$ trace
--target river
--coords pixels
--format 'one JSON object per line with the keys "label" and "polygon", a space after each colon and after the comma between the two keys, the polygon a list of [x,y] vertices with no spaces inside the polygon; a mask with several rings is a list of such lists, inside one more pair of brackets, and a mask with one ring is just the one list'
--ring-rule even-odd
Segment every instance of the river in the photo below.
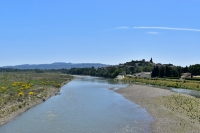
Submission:
{"label": "river", "polygon": [[145,109],[134,103],[126,99],[121,95],[112,91],[119,88],[125,87],[129,84],[123,84],[109,79],[94,77],[86,76],[73,80],[61,88],[60,94],[52,97],[46,101],[30,109],[17,117],[12,121],[0,127],[0,133],[123,133],[142,132],[148,133],[150,128],[150,124],[154,119],[149,115]]}

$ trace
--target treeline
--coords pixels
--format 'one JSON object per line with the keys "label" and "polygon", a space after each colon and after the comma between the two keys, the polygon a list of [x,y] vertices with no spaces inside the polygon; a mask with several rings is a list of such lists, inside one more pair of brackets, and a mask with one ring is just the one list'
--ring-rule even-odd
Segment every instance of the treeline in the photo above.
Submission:
{"label": "treeline", "polygon": [[[120,73],[120,70],[114,67],[104,68],[99,68],[95,69],[93,66],[92,68],[79,68],[63,69],[60,71],[63,73],[77,75],[88,75],[101,77],[114,78]],[[121,71],[123,71],[122,69]]]}
{"label": "treeline", "polygon": [[97,68],[93,67],[89,68],[80,68],[62,69],[23,69],[5,68],[0,68],[0,72],[24,72],[29,71],[38,73],[49,72],[59,72],[67,74],[82,75],[88,75],[101,77],[114,78],[121,73],[125,71],[127,75],[128,74],[131,74],[143,72],[151,72],[153,68],[153,64],[148,62],[149,61],[142,60],[138,61],[138,60],[135,61],[133,60],[129,62],[123,63],[125,64],[120,64],[115,66],[101,67]]}
{"label": "treeline", "polygon": [[191,73],[192,77],[194,75],[200,75],[200,64],[195,64],[197,65],[190,65],[189,67],[185,66],[187,67],[175,66],[170,66],[166,65],[156,66],[155,65],[152,71],[152,77],[161,77],[159,78],[168,77],[181,77],[182,75],[182,73]]}
{"label": "treeline", "polygon": [[200,64],[195,64],[197,65],[193,65],[189,67],[189,72],[191,72],[193,76],[194,75],[200,75]]}
{"label": "treeline", "polygon": [[7,68],[0,68],[0,72],[23,72],[28,71],[32,71],[34,70],[25,69],[21,69]]}
{"label": "treeline", "polygon": [[124,64],[116,65],[118,66],[113,66],[97,68],[92,67],[90,68],[81,68],[61,69],[43,69],[45,70],[37,69],[24,69],[4,68],[0,68],[0,72],[34,72],[38,73],[49,72],[59,72],[67,74],[82,75],[88,75],[101,77],[114,78],[121,73],[125,71],[127,75],[128,74],[131,74],[143,72],[152,72],[152,77],[158,77],[162,78],[164,77],[173,78],[177,78],[182,76],[182,73],[188,73],[188,72],[195,76],[196,75],[200,75],[200,64],[192,65],[191,65],[188,67],[175,66],[168,64],[170,65],[160,65],[155,66],[151,63],[149,63],[149,64],[144,61],[140,61],[138,66],[134,65],[139,62],[134,61],[136,62],[131,61],[133,62],[128,62]]}
{"label": "treeline", "polygon": [[78,75],[88,75],[101,77],[114,78],[121,73],[125,71],[127,75],[128,74],[132,74],[137,73],[144,71],[147,72],[151,72],[153,68],[153,66],[152,65],[144,66],[137,66],[139,67],[131,66],[123,65],[119,65],[117,66],[113,66],[97,68],[91,67],[93,68],[79,68],[63,69],[61,71],[62,73]]}
{"label": "treeline", "polygon": [[38,73],[51,72],[59,72],[62,70],[56,69],[44,69],[46,70],[38,69],[22,69],[8,68],[0,68],[0,72],[34,72]]}
{"label": "treeline", "polygon": [[43,70],[39,69],[22,69],[6,68],[0,68],[0,72],[33,72],[37,73],[52,72],[59,72],[67,74],[80,75],[88,75],[101,77],[114,78],[121,72],[123,71],[127,71],[127,72],[131,70],[123,68],[119,69],[115,67],[103,68],[99,68],[97,69],[93,67],[90,68],[79,68],[63,69],[47,69]]}

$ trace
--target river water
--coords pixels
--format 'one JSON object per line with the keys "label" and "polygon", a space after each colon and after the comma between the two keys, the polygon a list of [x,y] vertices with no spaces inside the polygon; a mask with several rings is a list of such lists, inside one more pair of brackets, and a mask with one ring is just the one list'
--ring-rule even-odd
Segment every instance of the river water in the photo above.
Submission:
{"label": "river water", "polygon": [[135,132],[148,133],[150,128],[149,127],[150,123],[153,121],[152,117],[148,114],[146,110],[138,105],[126,99],[121,95],[112,91],[119,88],[127,87],[127,84],[118,83],[108,79],[87,76],[80,78],[76,79],[63,86],[60,92],[60,95],[54,96],[49,99],[45,102],[38,105],[30,109],[10,122],[1,127],[0,128],[0,133],[130,133]]}
{"label": "river water", "polygon": [[193,96],[197,98],[200,98],[200,91],[192,90],[185,89],[177,88],[179,89],[175,88],[170,88],[171,91],[178,93],[180,93],[188,95]]}
{"label": "river water", "polygon": [[[148,85],[147,86],[158,88],[169,90],[173,92],[175,92],[181,94],[189,95],[197,98],[200,98],[200,91],[194,90],[185,89],[181,88],[174,88],[162,86]],[[141,85],[145,85],[143,84],[138,84]]]}

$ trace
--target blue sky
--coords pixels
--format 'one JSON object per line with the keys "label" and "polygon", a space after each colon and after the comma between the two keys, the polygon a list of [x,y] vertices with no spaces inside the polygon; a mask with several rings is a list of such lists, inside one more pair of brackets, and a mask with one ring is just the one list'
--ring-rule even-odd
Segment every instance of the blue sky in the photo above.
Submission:
{"label": "blue sky", "polygon": [[94,0],[96,1],[88,0],[28,0],[2,0],[0,3],[0,66],[24,64],[35,64],[59,62],[86,63],[95,63],[116,64],[123,63],[127,61],[143,59],[150,60],[151,56],[155,62],[166,63],[171,63],[183,66],[200,63],[200,14],[200,0],[176,0],[150,0],[141,1],[135,0]]}

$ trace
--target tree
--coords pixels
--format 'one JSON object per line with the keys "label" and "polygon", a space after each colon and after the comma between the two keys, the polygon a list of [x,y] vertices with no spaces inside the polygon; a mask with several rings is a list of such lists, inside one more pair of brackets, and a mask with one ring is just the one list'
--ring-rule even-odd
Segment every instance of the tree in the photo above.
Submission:
{"label": "tree", "polygon": [[151,77],[158,77],[159,75],[159,70],[158,66],[154,66],[154,69],[153,69]]}
{"label": "tree", "polygon": [[133,66],[129,68],[131,69],[130,70],[132,74],[135,73],[135,67]]}
{"label": "tree", "polygon": [[187,66],[184,68],[183,69],[184,74],[185,73],[189,72],[189,70]]}
{"label": "tree", "polygon": [[170,66],[166,66],[165,69],[165,76],[168,77],[172,77],[172,68]]}
{"label": "tree", "polygon": [[181,76],[183,72],[182,71],[182,67],[181,66],[177,66],[178,77],[182,77]]}
{"label": "tree", "polygon": [[162,65],[159,70],[159,77],[163,78],[164,76],[164,67]]}

